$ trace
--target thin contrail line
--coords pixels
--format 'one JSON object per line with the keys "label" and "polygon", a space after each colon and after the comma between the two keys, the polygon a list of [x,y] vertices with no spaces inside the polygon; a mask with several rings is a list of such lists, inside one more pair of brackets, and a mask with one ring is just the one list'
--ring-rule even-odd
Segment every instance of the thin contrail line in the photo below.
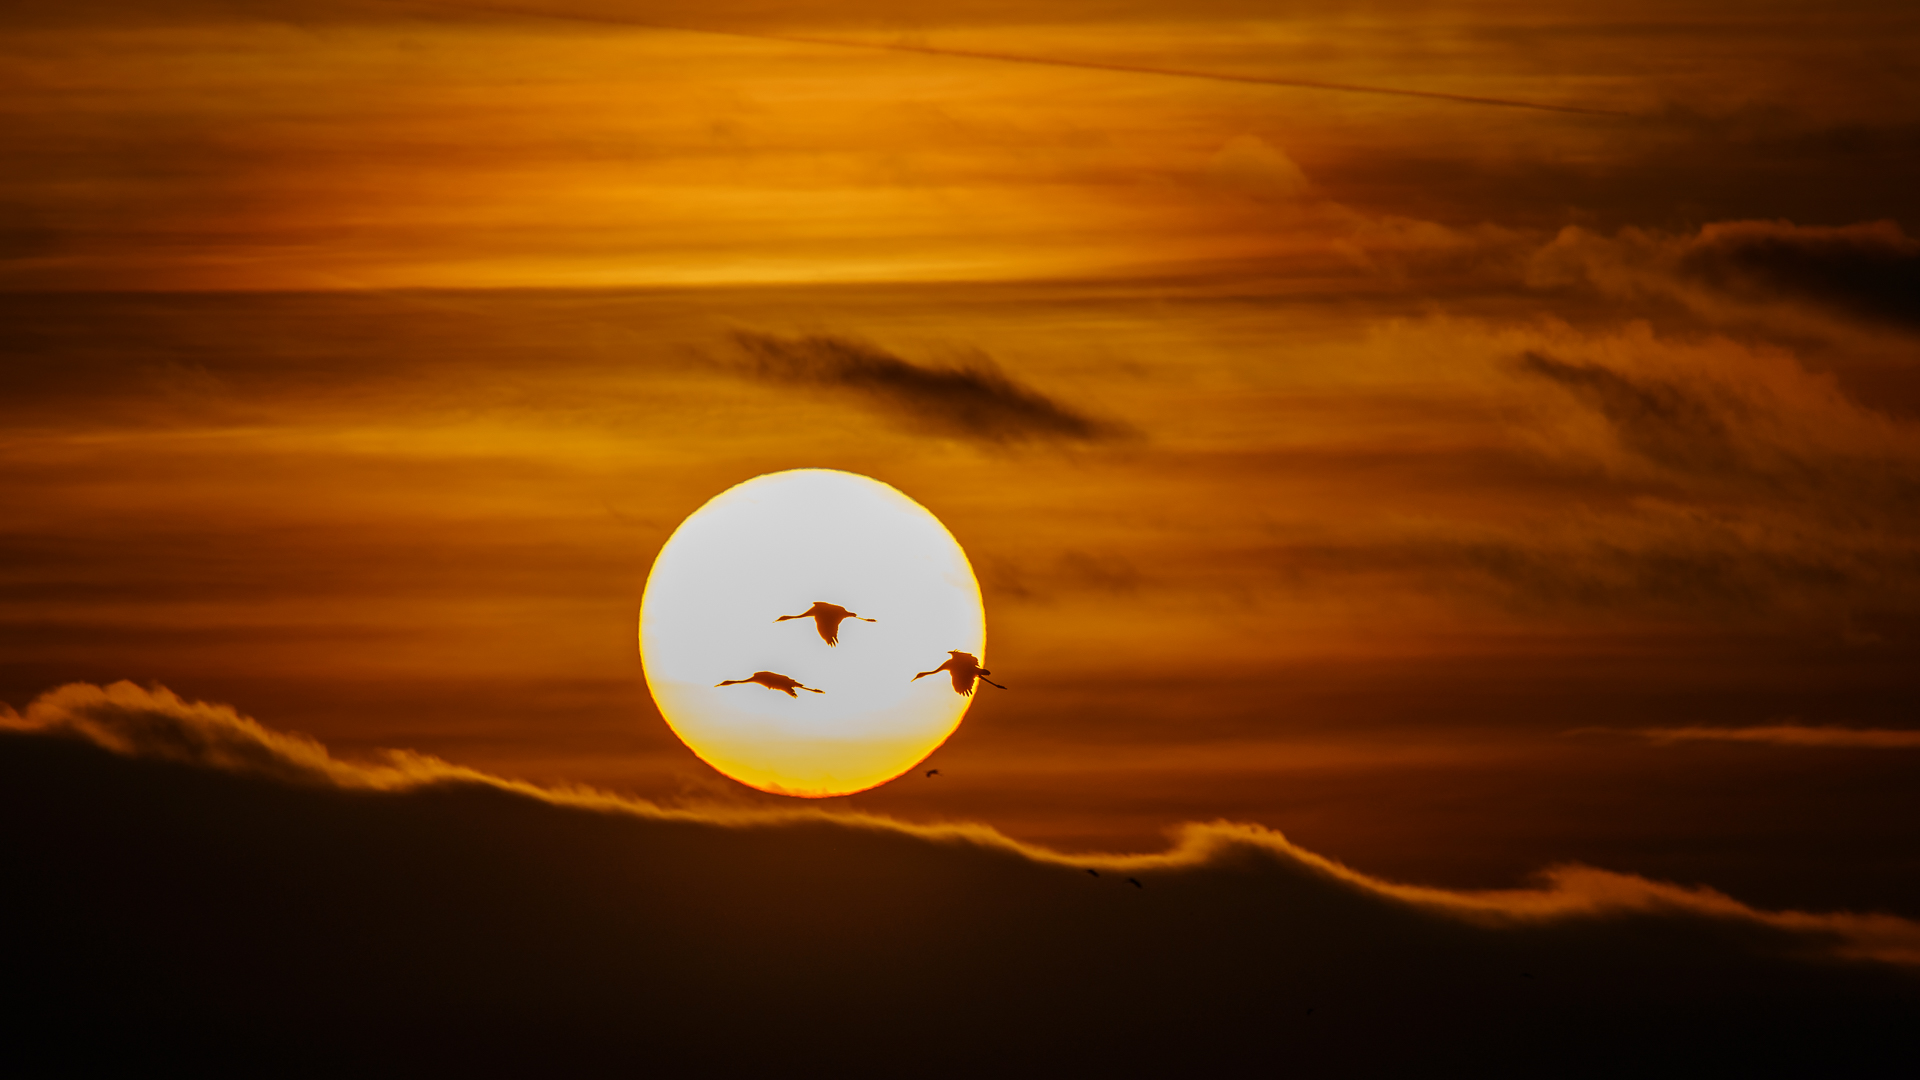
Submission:
{"label": "thin contrail line", "polygon": [[1221,82],[1429,99],[1460,103],[1590,115],[1625,117],[1633,114],[1622,111],[1432,91],[1261,76],[1230,74],[1084,60],[1051,58],[900,43],[884,43],[756,31],[720,29],[602,14],[551,11],[503,5],[462,3],[457,0],[402,0],[404,6],[427,7],[640,27],[658,30],[772,41],[825,47],[902,52],[961,59],[1104,71]]}

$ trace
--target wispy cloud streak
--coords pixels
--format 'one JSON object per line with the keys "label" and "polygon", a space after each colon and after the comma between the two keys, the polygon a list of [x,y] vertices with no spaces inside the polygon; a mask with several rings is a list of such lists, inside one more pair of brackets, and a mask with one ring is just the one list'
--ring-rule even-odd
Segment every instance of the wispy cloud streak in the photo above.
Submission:
{"label": "wispy cloud streak", "polygon": [[1726,427],[1714,406],[1676,385],[1649,379],[1635,380],[1603,366],[1563,362],[1532,350],[1522,355],[1522,370],[1560,385],[1601,413],[1614,427],[1625,444],[1651,460],[1672,467],[1724,471],[1735,458]]}
{"label": "wispy cloud streak", "polygon": [[787,338],[742,331],[733,338],[749,358],[749,374],[768,381],[850,392],[889,415],[902,416],[944,434],[999,443],[1040,439],[1091,442],[1119,438],[1131,433],[1124,426],[1086,415],[1008,377],[982,358],[968,365],[943,368],[918,365],[864,342],[825,334]]}
{"label": "wispy cloud streak", "polygon": [[718,27],[635,18],[601,13],[565,11],[506,4],[475,4],[436,0],[414,0],[413,6],[478,11],[613,24],[673,32],[775,41],[829,48],[901,52],[956,59],[1103,71],[1171,78],[1449,101],[1456,103],[1603,116],[1627,116],[1632,114],[1608,109],[1416,89],[1377,86],[1337,82],[1215,72],[1159,66],[1123,64],[1082,59],[1037,56],[993,51],[957,49],[905,42],[863,41],[843,38]]}
{"label": "wispy cloud streak", "polygon": [[1743,727],[1714,727],[1692,726],[1620,729],[1612,728],[1577,728],[1567,734],[1601,734],[1635,736],[1661,746],[1685,742],[1731,742],[1775,745],[1870,749],[1920,749],[1920,730],[1884,729],[1864,729],[1778,724]]}

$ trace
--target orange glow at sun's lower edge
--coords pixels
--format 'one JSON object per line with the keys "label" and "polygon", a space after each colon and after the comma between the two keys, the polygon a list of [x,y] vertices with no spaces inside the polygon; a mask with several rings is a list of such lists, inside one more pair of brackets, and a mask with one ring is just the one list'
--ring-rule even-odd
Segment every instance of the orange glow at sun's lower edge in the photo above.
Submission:
{"label": "orange glow at sun's lower edge", "polygon": [[[947,660],[950,649],[984,656],[984,615],[977,581],[959,544],[932,514],[892,487],[852,473],[809,468],[760,476],[718,495],[681,524],[662,550],[649,577],[641,612],[640,649],[652,695],[671,728],[701,759],[735,780],[767,792],[814,798],[849,794],[881,785],[912,768],[952,735],[970,703],[946,677],[913,678]],[[778,620],[806,611],[818,601],[837,605],[873,622],[846,619],[838,628],[838,644],[828,645],[812,618]],[[794,692],[747,681],[761,671],[786,677],[807,688]]]}

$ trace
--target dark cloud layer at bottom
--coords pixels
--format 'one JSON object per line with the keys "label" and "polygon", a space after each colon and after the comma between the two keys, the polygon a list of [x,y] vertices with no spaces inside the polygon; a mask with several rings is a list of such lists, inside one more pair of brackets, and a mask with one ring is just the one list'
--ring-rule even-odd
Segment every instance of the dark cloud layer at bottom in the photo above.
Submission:
{"label": "dark cloud layer at bottom", "polygon": [[957,1075],[1240,1070],[1302,1075],[1738,1073],[1853,1075],[1912,1052],[1920,999],[1910,922],[1872,917],[1764,915],[1724,898],[1597,872],[1573,872],[1546,890],[1464,895],[1398,887],[1358,877],[1270,836],[1224,826],[1196,830],[1168,857],[1068,863],[971,829],[926,829],[815,812],[710,818],[576,793],[539,793],[414,757],[364,769],[221,709],[123,687],[52,694],[0,733],[0,909],[7,921],[12,1052],[57,1051],[70,1066],[141,1060],[282,1075],[606,1072],[660,1074]]}

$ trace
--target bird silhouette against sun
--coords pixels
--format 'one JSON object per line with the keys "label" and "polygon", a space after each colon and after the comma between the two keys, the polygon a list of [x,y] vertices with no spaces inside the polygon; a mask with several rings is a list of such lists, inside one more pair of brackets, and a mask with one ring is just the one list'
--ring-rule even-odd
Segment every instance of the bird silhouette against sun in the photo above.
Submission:
{"label": "bird silhouette against sun", "polygon": [[838,605],[817,600],[808,610],[797,615],[779,616],[775,622],[806,618],[814,618],[820,637],[830,646],[837,646],[839,627],[844,620],[851,618],[869,622],[877,622],[877,620],[860,616]]}
{"label": "bird silhouette against sun", "polygon": [[977,658],[973,654],[957,650],[949,650],[951,659],[932,670],[916,674],[911,681],[945,670],[949,672],[955,692],[966,697],[972,694],[976,678],[1001,689],[1005,687],[986,678],[992,672],[981,667]]}
{"label": "bird silhouette against sun", "polygon": [[805,686],[792,678],[781,674],[767,671],[757,671],[746,679],[727,680],[714,685],[718,687],[749,683],[761,685],[767,688],[787,693],[789,697],[797,698],[796,689],[824,694],[823,690]]}

